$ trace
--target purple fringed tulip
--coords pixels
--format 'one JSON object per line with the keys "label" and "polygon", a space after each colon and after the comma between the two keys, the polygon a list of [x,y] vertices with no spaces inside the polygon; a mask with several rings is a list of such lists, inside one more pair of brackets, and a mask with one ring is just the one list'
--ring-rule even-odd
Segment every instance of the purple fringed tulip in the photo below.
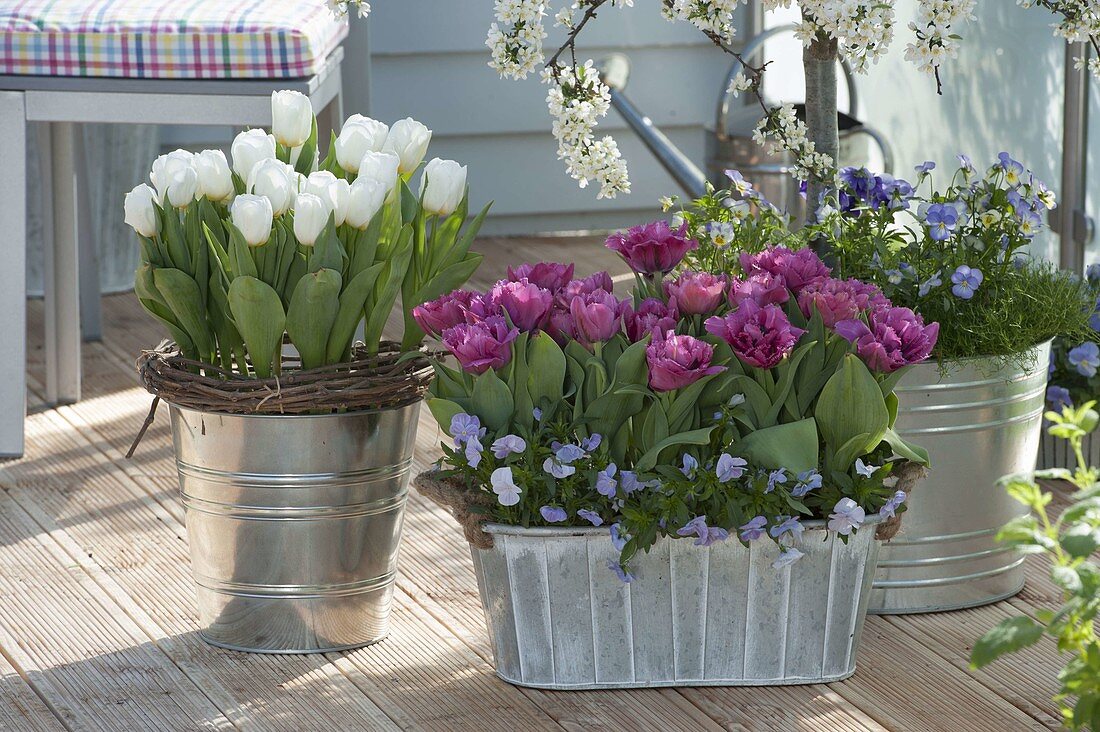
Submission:
{"label": "purple fringed tulip", "polygon": [[649,368],[649,385],[657,391],[669,391],[685,387],[708,375],[720,373],[726,369],[722,366],[711,366],[714,347],[690,335],[667,335],[654,339],[646,348],[647,363]]}
{"label": "purple fringed tulip", "polygon": [[698,242],[687,237],[687,223],[674,230],[666,221],[657,221],[644,225],[631,228],[626,233],[620,232],[610,235],[606,241],[606,246],[620,255],[635,272],[643,274],[667,273],[676,267],[682,260],[686,253],[698,247]]}
{"label": "purple fringed tulip", "polygon": [[722,302],[728,281],[725,276],[702,272],[688,272],[683,273],[673,281],[664,283],[665,293],[673,307],[684,315],[701,315],[712,314]]}
{"label": "purple fringed tulip", "polygon": [[614,286],[611,276],[605,271],[601,271],[580,279],[575,279],[566,283],[558,294],[558,301],[567,304],[576,296],[590,294],[601,291],[608,293],[613,292]]}
{"label": "purple fringed tulip", "polygon": [[553,304],[553,296],[550,291],[526,280],[522,279],[517,281],[500,281],[491,289],[490,298],[506,311],[513,324],[522,331],[528,332],[542,328]]}
{"label": "purple fringed tulip", "polygon": [[607,341],[621,330],[621,304],[615,296],[602,290],[597,290],[593,293],[572,297],[569,309],[575,331],[576,339],[588,347],[595,343]]}
{"label": "purple fringed tulip", "polygon": [[456,290],[433,301],[413,307],[412,314],[417,323],[425,333],[438,337],[446,330],[459,324],[469,322],[470,306],[477,293],[465,290]]}
{"label": "purple fringed tulip", "polygon": [[623,317],[627,336],[632,343],[640,341],[651,333],[661,335],[670,330],[674,330],[680,315],[673,305],[667,305],[658,298],[648,298],[639,305],[637,312],[633,310],[628,302],[624,302],[623,309]]}
{"label": "purple fringed tulip", "polygon": [[768,369],[772,368],[790,354],[798,340],[806,332],[791,325],[786,315],[781,308],[775,305],[760,306],[751,300],[746,300],[738,310],[723,317],[710,317],[704,325],[709,333],[726,341],[740,360],[754,367]]}
{"label": "purple fringed tulip", "polygon": [[519,334],[518,329],[509,326],[502,316],[494,316],[477,323],[471,324],[464,323],[454,326],[443,333],[442,341],[444,345],[457,360],[464,370],[476,374],[481,374],[491,368],[498,369],[508,364],[512,358],[511,344]]}
{"label": "purple fringed tulip", "polygon": [[869,311],[867,321],[851,319],[838,322],[834,328],[837,333],[855,344],[859,356],[872,371],[891,373],[907,365],[922,362],[930,356],[938,338],[939,324],[935,323],[926,326],[922,318],[909,309],[900,306]]}
{"label": "purple fringed tulip", "polygon": [[576,329],[573,318],[568,307],[556,302],[549,314],[546,330],[560,346],[564,346],[568,341],[577,339]]}
{"label": "purple fringed tulip", "polygon": [[842,280],[829,278],[806,286],[798,295],[798,304],[804,316],[810,319],[815,305],[821,316],[825,327],[832,328],[840,321],[856,318],[860,314],[869,310],[890,307],[891,303],[877,287],[854,279]]}
{"label": "purple fringed tulip", "polygon": [[781,305],[789,300],[790,294],[785,281],[781,276],[766,272],[758,272],[743,280],[735,280],[730,284],[729,295],[730,303],[736,307],[740,306],[745,301],[750,300],[761,306],[772,305]]}
{"label": "purple fringed tulip", "polygon": [[535,264],[523,264],[514,268],[509,266],[507,270],[508,280],[516,282],[524,279],[555,294],[573,279],[575,264],[565,264],[549,262],[540,262]]}
{"label": "purple fringed tulip", "polygon": [[830,271],[815,253],[809,249],[794,251],[782,246],[770,248],[756,255],[744,253],[739,257],[744,276],[749,277],[760,272],[767,272],[782,277],[788,289],[797,295],[803,288],[829,276]]}

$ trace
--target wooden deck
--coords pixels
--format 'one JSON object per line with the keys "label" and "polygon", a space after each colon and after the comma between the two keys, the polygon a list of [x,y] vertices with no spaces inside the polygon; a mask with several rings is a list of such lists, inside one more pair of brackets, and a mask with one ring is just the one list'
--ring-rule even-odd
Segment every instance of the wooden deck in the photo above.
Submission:
{"label": "wooden deck", "polygon": [[[166,413],[159,415],[132,461],[123,456],[146,414],[151,398],[137,386],[133,366],[136,354],[161,337],[130,294],[104,298],[106,339],[84,349],[84,401],[54,410],[42,408],[41,302],[31,302],[31,389],[26,458],[0,467],[0,730],[188,730],[192,729],[319,730],[692,730],[872,730],[1002,732],[1058,727],[1058,708],[1050,700],[1059,661],[1050,641],[979,673],[967,669],[971,642],[1005,616],[1050,605],[1056,593],[1039,560],[1030,560],[1028,586],[1019,597],[984,609],[924,616],[868,619],[856,677],[830,686],[770,688],[713,688],[553,693],[512,687],[495,677],[468,549],[451,518],[416,495],[410,497],[390,638],[381,643],[349,653],[307,656],[257,656],[224,651],[204,644],[198,636],[187,546]],[[503,273],[504,263],[544,259],[578,262],[578,273],[619,266],[601,247],[588,240],[487,240],[481,246],[490,255],[478,278],[482,284]],[[437,457],[439,432],[424,409],[416,468],[427,466]]]}

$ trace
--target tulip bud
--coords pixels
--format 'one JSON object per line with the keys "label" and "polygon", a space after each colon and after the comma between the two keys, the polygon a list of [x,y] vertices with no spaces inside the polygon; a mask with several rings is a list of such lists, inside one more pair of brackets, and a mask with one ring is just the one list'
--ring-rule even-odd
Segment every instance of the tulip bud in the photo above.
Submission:
{"label": "tulip bud", "polygon": [[150,180],[157,192],[159,200],[163,201],[167,194],[167,190],[174,176],[178,175],[181,170],[192,167],[194,155],[187,151],[178,149],[166,154],[158,156],[153,163],[150,173]]}
{"label": "tulip bud", "polygon": [[250,173],[256,164],[266,159],[274,159],[276,155],[276,149],[275,138],[261,129],[250,129],[238,134],[232,144],[231,151],[233,170],[243,181],[247,181]]}
{"label": "tulip bud", "polygon": [[435,158],[427,164],[422,175],[421,182],[422,206],[425,211],[447,217],[457,209],[465,194],[467,174],[467,168],[454,161]]}
{"label": "tulip bud", "polygon": [[337,225],[344,223],[348,207],[350,187],[346,180],[338,179],[329,171],[317,171],[309,175],[306,179],[303,191],[316,195],[325,201],[335,215],[335,220]]}
{"label": "tulip bud", "polygon": [[384,204],[388,192],[379,181],[369,178],[359,177],[350,187],[349,200],[346,217],[346,222],[353,227],[360,230],[365,229]]}
{"label": "tulip bud", "polygon": [[280,216],[292,207],[295,198],[297,181],[294,170],[288,165],[274,158],[260,161],[249,174],[247,182],[247,188],[251,193],[264,196],[269,199],[275,216]]}
{"label": "tulip bud", "polygon": [[399,171],[403,174],[411,173],[420,165],[426,153],[432,134],[426,126],[409,117],[397,122],[390,128],[382,150],[396,154],[400,160]]}
{"label": "tulip bud", "polygon": [[192,166],[176,168],[169,174],[166,193],[168,201],[176,208],[183,208],[192,202],[198,194],[199,186],[198,174]]}
{"label": "tulip bud", "polygon": [[299,242],[306,246],[312,246],[327,223],[331,210],[325,200],[316,195],[309,193],[302,193],[296,197],[294,212],[294,233]]}
{"label": "tulip bud", "polygon": [[358,172],[359,179],[369,178],[377,181],[382,184],[383,188],[388,194],[396,185],[399,174],[400,158],[392,152],[367,152],[359,163]]}
{"label": "tulip bud", "polygon": [[383,123],[355,113],[346,121],[335,143],[335,152],[338,163],[346,172],[357,173],[364,154],[381,150],[385,141],[389,128]]}
{"label": "tulip bud", "polygon": [[198,195],[213,201],[223,201],[231,197],[234,192],[232,177],[225,155],[221,150],[206,150],[194,156],[193,165],[198,176],[199,189]]}
{"label": "tulip bud", "polygon": [[272,132],[278,142],[289,148],[301,146],[310,136],[314,117],[312,107],[308,97],[297,91],[285,90],[272,93],[271,101],[272,115]]}
{"label": "tulip bud", "polygon": [[236,197],[230,207],[231,221],[240,231],[250,246],[259,246],[267,242],[271,234],[273,215],[272,203],[266,196],[243,194]]}
{"label": "tulip bud", "polygon": [[125,223],[129,225],[139,234],[146,237],[154,237],[158,231],[158,220],[154,206],[156,195],[155,189],[146,184],[139,184],[126,194],[124,201]]}

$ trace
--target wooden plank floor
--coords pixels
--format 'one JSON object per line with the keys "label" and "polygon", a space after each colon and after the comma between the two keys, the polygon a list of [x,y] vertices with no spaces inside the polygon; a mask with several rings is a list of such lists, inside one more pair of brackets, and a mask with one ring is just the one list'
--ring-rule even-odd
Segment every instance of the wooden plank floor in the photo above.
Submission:
{"label": "wooden plank floor", "polygon": [[[1052,643],[1045,643],[981,672],[970,672],[966,661],[972,641],[1009,613],[1031,613],[1057,596],[1038,559],[1029,560],[1029,587],[1017,598],[991,607],[950,614],[869,619],[855,678],[828,686],[765,688],[715,688],[556,693],[511,687],[493,675],[492,661],[467,546],[447,514],[415,495],[410,500],[391,636],[381,644],[347,653],[309,656],[261,656],[222,651],[199,640],[182,512],[177,499],[170,433],[162,411],[132,461],[123,456],[148,409],[150,397],[137,386],[133,364],[138,351],[161,338],[130,294],[104,297],[105,341],[84,348],[84,401],[51,411],[42,407],[41,302],[30,304],[30,386],[26,457],[0,466],[0,730],[162,730],[219,729],[278,730],[794,730],[1007,731],[1058,728],[1058,712],[1051,699],[1058,660]],[[481,241],[487,257],[477,282],[483,285],[503,274],[505,263],[545,259],[576,262],[578,275],[605,268],[624,275],[622,266],[592,239],[541,239]],[[416,453],[417,470],[435,461],[441,435],[424,409]]]}

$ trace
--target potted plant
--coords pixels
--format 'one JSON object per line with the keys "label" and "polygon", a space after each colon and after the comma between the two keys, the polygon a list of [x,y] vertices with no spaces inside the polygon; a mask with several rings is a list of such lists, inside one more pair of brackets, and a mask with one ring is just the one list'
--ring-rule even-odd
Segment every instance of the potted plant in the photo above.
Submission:
{"label": "potted plant", "polygon": [[996,486],[1001,475],[1033,471],[1040,437],[1050,340],[1059,334],[1082,341],[1096,298],[1085,281],[1030,256],[1028,247],[1042,227],[1042,214],[1055,205],[1053,193],[1007,153],[1001,153],[991,166],[981,171],[964,155],[944,186],[933,186],[935,163],[918,165],[916,184],[849,168],[839,175],[839,187],[817,210],[817,220],[808,234],[826,243],[840,273],[876,284],[894,302],[917,310],[942,324],[933,362],[914,369],[898,383],[898,433],[923,443],[933,457],[933,471],[910,506],[905,533],[884,547],[872,601],[872,612],[904,613],[953,609],[984,604],[1017,593],[1024,584],[1023,556],[995,542],[996,533],[1024,510]]}
{"label": "potted plant", "polygon": [[[796,684],[835,680],[852,675],[882,521],[892,529],[927,456],[894,432],[894,385],[909,365],[929,355],[938,329],[905,308],[894,308],[874,286],[835,280],[813,251],[772,247],[741,260],[743,278],[695,266],[726,256],[727,245],[688,238],[686,226],[657,222],[609,237],[607,246],[621,254],[637,275],[632,294],[621,301],[605,272],[577,280],[572,265],[542,263],[517,267],[487,292],[457,291],[413,311],[423,328],[439,336],[457,365],[438,361],[428,407],[454,443],[444,445],[441,466],[417,479],[419,490],[454,511],[470,542],[499,675],[513,684],[565,689],[705,684]],[[904,327],[904,346],[878,343],[890,355],[886,363],[867,358],[873,349],[854,347],[842,333],[880,321]]]}
{"label": "potted plant", "polygon": [[307,97],[293,91],[272,96],[273,129],[244,131],[233,141],[231,165],[221,151],[171,152],[153,162],[150,185],[140,184],[125,199],[126,220],[137,231],[143,253],[134,288],[145,310],[165,326],[173,342],[144,354],[139,364],[142,383],[158,400],[168,401],[204,638],[215,645],[255,652],[316,652],[364,645],[385,636],[420,403],[432,377],[417,324],[407,319],[402,344],[382,340],[383,327],[399,297],[405,310],[464,283],[481,259],[468,250],[486,211],[466,225],[466,169],[451,161],[431,160],[420,175],[418,193],[409,185],[426,152],[432,132],[410,118],[388,126],[357,114],[348,119],[319,161],[316,120]]}

